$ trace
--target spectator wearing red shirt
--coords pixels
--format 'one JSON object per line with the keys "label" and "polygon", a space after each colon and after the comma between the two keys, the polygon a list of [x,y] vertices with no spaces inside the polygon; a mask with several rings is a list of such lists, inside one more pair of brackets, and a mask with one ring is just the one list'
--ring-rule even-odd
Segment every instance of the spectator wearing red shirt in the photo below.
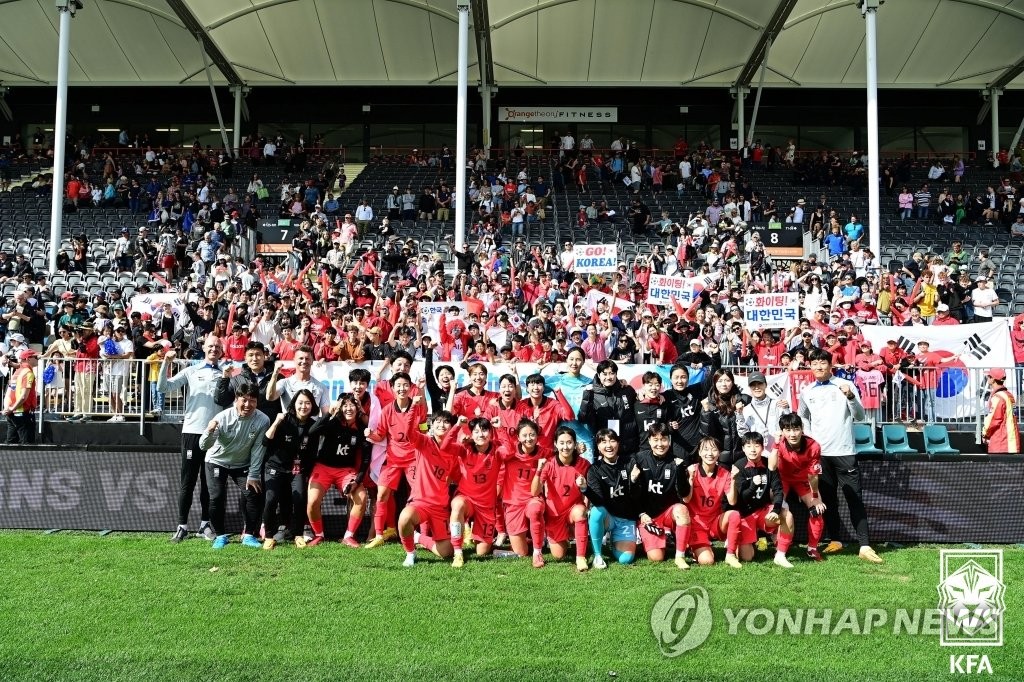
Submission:
{"label": "spectator wearing red shirt", "polygon": [[949,307],[947,304],[941,303],[936,306],[936,316],[931,322],[931,326],[942,325],[959,325],[960,321],[950,315]]}
{"label": "spectator wearing red shirt", "polygon": [[225,359],[236,362],[244,362],[246,347],[249,342],[249,337],[245,332],[242,325],[236,321],[232,327],[232,332],[223,342]]}
{"label": "spectator wearing red shirt", "polygon": [[869,371],[877,369],[885,373],[886,369],[885,364],[885,360],[878,354],[874,352],[870,342],[866,340],[861,340],[860,345],[860,351],[855,357],[853,363],[858,370]]}
{"label": "spectator wearing red shirt", "polygon": [[678,356],[678,352],[676,347],[669,335],[664,333],[655,325],[648,326],[648,345],[651,355],[651,362],[655,364],[674,364]]}

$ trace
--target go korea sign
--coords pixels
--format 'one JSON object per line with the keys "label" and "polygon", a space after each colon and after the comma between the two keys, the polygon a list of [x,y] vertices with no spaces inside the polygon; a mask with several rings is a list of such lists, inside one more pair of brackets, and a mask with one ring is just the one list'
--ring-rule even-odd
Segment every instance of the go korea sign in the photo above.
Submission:
{"label": "go korea sign", "polygon": [[583,245],[574,245],[574,264],[576,273],[607,273],[615,271],[618,264],[617,249],[617,244],[585,244]]}

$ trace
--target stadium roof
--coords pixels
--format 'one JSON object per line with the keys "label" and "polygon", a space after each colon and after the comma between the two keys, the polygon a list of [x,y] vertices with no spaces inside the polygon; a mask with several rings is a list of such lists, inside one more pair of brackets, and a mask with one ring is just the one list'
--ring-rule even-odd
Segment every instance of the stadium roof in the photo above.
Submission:
{"label": "stadium roof", "polygon": [[[758,82],[761,56],[770,42],[766,85],[788,87],[863,87],[865,79],[864,23],[855,0],[473,0],[469,83],[479,82],[478,52],[484,54],[496,85],[725,87]],[[207,82],[200,42],[206,46],[216,82],[254,85],[404,85],[451,84],[456,81],[457,17],[454,0],[87,0],[72,23],[70,81],[72,85],[160,85]],[[1024,86],[1024,0],[889,0],[878,11],[878,75],[881,88]],[[0,79],[7,85],[53,84],[56,78],[58,16],[53,0],[0,0]]]}

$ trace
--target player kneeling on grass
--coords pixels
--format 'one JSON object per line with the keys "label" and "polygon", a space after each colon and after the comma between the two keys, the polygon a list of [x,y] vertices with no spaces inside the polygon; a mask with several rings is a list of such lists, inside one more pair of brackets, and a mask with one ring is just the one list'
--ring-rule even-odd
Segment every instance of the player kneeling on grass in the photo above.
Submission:
{"label": "player kneeling on grass", "polygon": [[591,503],[588,522],[591,541],[594,550],[593,567],[597,569],[606,569],[607,565],[602,556],[604,537],[610,530],[610,538],[613,544],[612,554],[620,564],[630,564],[634,560],[637,542],[636,530],[637,516],[634,503],[629,491],[629,473],[632,463],[631,456],[620,454],[620,438],[612,429],[604,428],[595,433],[594,441],[598,456],[588,470],[586,495]]}
{"label": "player kneeling on grass", "polygon": [[216,414],[199,440],[199,447],[206,451],[205,465],[210,495],[211,524],[216,536],[212,546],[219,550],[227,545],[230,537],[225,528],[226,483],[229,478],[241,490],[244,504],[245,529],[249,532],[243,532],[242,545],[259,549],[262,545],[252,532],[260,528],[262,507],[262,469],[265,450],[263,435],[270,427],[270,419],[257,409],[258,389],[255,384],[243,383],[236,388],[233,406]]}
{"label": "player kneeling on grass", "polygon": [[563,559],[568,553],[569,526],[572,526],[576,545],[576,567],[581,572],[589,569],[586,558],[588,528],[584,495],[589,462],[581,457],[584,446],[577,443],[575,432],[566,427],[559,427],[555,432],[554,442],[556,458],[539,460],[531,485],[531,493],[535,496],[528,506],[531,537],[534,545],[533,565],[537,568],[544,567],[542,548],[546,536],[551,554],[557,560]]}
{"label": "player kneeling on grass", "polygon": [[[263,521],[266,532],[263,548],[271,550],[280,542],[293,538],[299,548],[305,544],[302,534],[307,512],[307,495],[308,481],[317,457],[317,446],[319,439],[309,436],[319,409],[314,396],[308,389],[300,389],[294,395],[286,412],[279,413],[264,436],[264,441],[268,454],[264,468],[265,498]],[[290,512],[290,526],[288,530],[278,532],[278,508]]]}
{"label": "player kneeling on grass", "polygon": [[677,567],[684,570],[689,568],[684,557],[690,534],[690,521],[686,506],[681,502],[690,492],[689,479],[686,469],[685,459],[681,451],[674,452],[670,428],[667,424],[656,422],[649,425],[647,444],[635,457],[630,476],[631,491],[640,510],[638,529],[647,558],[651,561],[658,562],[664,561],[668,533],[673,533],[676,547],[674,563]]}
{"label": "player kneeling on grass", "polygon": [[457,449],[459,465],[459,480],[456,495],[451,501],[450,532],[454,554],[452,566],[457,568],[464,566],[463,545],[464,540],[463,533],[464,525],[472,520],[472,536],[478,557],[489,554],[493,546],[496,519],[495,511],[498,495],[498,479],[502,463],[508,456],[505,447],[498,442],[493,424],[484,417],[477,417],[468,422],[469,436],[463,436],[463,445]]}
{"label": "player kneeling on grass", "polygon": [[516,428],[518,443],[513,451],[505,461],[505,475],[502,493],[503,495],[505,523],[512,551],[521,558],[529,554],[529,537],[528,510],[531,504],[543,510],[543,501],[534,498],[532,491],[532,482],[539,459],[550,459],[553,454],[551,450],[539,446],[539,429],[536,423],[529,419],[522,418]]}
{"label": "player kneeling on grass", "polygon": [[769,469],[778,470],[781,482],[784,501],[788,500],[791,493],[795,493],[808,510],[808,533],[807,556],[816,561],[822,561],[823,559],[818,547],[824,528],[824,520],[822,515],[825,510],[825,505],[819,494],[818,481],[821,470],[821,448],[814,439],[804,434],[802,418],[796,413],[790,412],[781,416],[779,420],[781,435],[776,438],[776,449],[769,457]]}
{"label": "player kneeling on grass", "polygon": [[734,465],[732,469],[733,486],[728,496],[729,503],[737,509],[742,517],[739,552],[742,561],[752,561],[755,553],[754,547],[759,531],[769,534],[778,531],[774,563],[784,568],[793,568],[786,555],[793,541],[794,523],[792,514],[784,505],[784,497],[781,482],[777,472],[769,469],[766,459],[762,456],[764,448],[763,435],[757,432],[749,432],[742,437],[742,444],[745,460]]}
{"label": "player kneeling on grass", "polygon": [[352,394],[343,394],[331,405],[328,413],[320,417],[310,430],[310,437],[321,439],[309,484],[307,513],[314,536],[310,541],[303,543],[296,537],[296,546],[316,546],[325,540],[321,509],[323,499],[332,486],[351,503],[346,531],[341,543],[353,548],[360,547],[354,535],[363,519],[367,503],[367,493],[362,484],[371,460],[371,448],[365,433],[368,418],[362,409],[361,400]]}
{"label": "player kneeling on grass", "polygon": [[719,465],[721,450],[716,438],[706,437],[699,441],[697,451],[700,461],[687,469],[691,491],[684,499],[691,518],[690,545],[695,558],[700,565],[713,565],[715,560],[711,540],[726,540],[725,564],[740,569],[742,565],[736,555],[741,522],[740,513],[735,510],[723,511],[723,505],[732,486],[732,477],[727,469]]}
{"label": "player kneeling on grass", "polygon": [[[447,559],[453,557],[453,548],[449,538],[449,480],[458,475],[458,459],[454,449],[456,432],[452,427],[456,424],[456,418],[449,412],[443,411],[434,415],[430,421],[430,436],[424,435],[417,429],[408,433],[410,441],[415,450],[415,460],[410,477],[410,501],[400,514],[398,525],[399,538],[407,554],[402,566],[411,567],[415,562],[415,529],[421,525],[425,531],[419,539],[421,545],[441,558]],[[416,396],[413,401],[422,401],[422,396]]]}

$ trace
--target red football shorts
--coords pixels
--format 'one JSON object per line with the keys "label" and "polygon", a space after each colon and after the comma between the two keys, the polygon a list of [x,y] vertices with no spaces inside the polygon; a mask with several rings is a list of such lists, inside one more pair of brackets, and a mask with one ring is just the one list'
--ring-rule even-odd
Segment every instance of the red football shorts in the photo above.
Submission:
{"label": "red football shorts", "polygon": [[414,511],[419,519],[418,525],[436,542],[450,540],[449,521],[449,512],[447,508],[413,501],[406,506]]}
{"label": "red football shorts", "polygon": [[504,507],[506,531],[508,535],[525,535],[528,531],[528,520],[526,516],[526,511],[527,503],[517,504],[511,504],[505,503]]}
{"label": "red football shorts", "polygon": [[393,491],[398,491],[403,474],[409,480],[409,470],[412,466],[412,463],[404,464],[393,464],[387,461],[382,468],[378,480],[378,486],[386,487]]}
{"label": "red football shorts", "polygon": [[495,536],[496,519],[493,507],[489,509],[479,505],[474,504],[472,500],[463,496],[465,503],[466,521],[472,521],[472,535],[474,542],[493,543]]}
{"label": "red football shorts", "polygon": [[741,520],[739,544],[754,544],[757,540],[757,535],[759,530],[769,534],[773,533],[778,527],[777,523],[769,527],[765,522],[765,518],[773,509],[773,505],[768,505]]}
{"label": "red football shorts", "polygon": [[570,519],[571,510],[557,515],[552,513],[546,509],[544,515],[545,533],[549,543],[555,543],[564,544],[568,543],[570,536],[570,527],[572,523]]}
{"label": "red football shorts", "polygon": [[[645,524],[638,522],[638,529],[643,545],[645,549],[664,549],[667,544],[667,535],[663,534],[659,536],[652,533],[646,529]],[[675,532],[675,522],[672,512],[674,504],[670,506],[656,517],[652,517],[652,524],[668,532]],[[691,540],[690,544],[693,545],[692,536],[693,531],[691,529]]]}
{"label": "red football shorts", "polygon": [[353,468],[328,466],[321,463],[316,463],[313,468],[310,480],[310,484],[315,483],[321,486],[326,491],[335,486],[340,493],[350,482],[354,482],[358,472]]}
{"label": "red football shorts", "polygon": [[719,530],[722,514],[718,513],[713,516],[697,516],[691,515],[691,528],[689,542],[689,548],[711,547],[712,540],[725,540],[725,534]]}
{"label": "red football shorts", "polygon": [[795,491],[799,498],[812,493],[809,483],[806,479],[800,480],[794,480],[783,478],[781,479],[784,495],[784,499],[788,498],[790,491]]}

